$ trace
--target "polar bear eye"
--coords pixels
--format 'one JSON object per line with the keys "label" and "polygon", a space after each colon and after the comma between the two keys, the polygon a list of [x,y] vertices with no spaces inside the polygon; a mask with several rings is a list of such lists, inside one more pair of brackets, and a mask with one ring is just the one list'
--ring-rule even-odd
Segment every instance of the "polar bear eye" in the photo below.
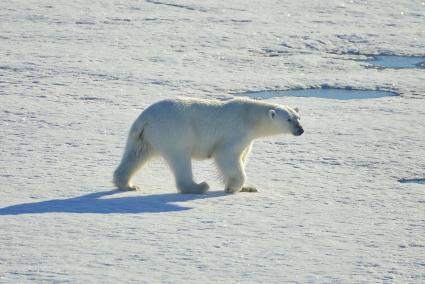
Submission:
{"label": "polar bear eye", "polygon": [[272,109],[270,110],[269,111],[269,115],[270,119],[274,120],[272,119],[274,119],[276,115],[276,111]]}
{"label": "polar bear eye", "polygon": [[289,122],[293,121],[289,118],[286,120]]}

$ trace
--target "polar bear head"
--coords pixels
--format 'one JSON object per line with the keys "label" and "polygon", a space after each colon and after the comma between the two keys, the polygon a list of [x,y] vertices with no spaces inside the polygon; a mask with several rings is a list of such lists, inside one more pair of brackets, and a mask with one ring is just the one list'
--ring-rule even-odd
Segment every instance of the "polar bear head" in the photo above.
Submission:
{"label": "polar bear head", "polygon": [[295,136],[301,136],[304,132],[302,125],[301,127],[299,112],[297,108],[293,109],[287,106],[278,106],[268,110],[269,122],[271,127],[276,134],[291,134]]}

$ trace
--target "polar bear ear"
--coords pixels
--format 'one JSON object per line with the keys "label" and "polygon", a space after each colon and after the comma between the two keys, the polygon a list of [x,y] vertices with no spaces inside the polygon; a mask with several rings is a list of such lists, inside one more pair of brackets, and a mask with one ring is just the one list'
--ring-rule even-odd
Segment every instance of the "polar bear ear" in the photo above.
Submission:
{"label": "polar bear ear", "polygon": [[294,109],[297,114],[299,114],[299,112],[300,112],[298,107],[297,107]]}
{"label": "polar bear ear", "polygon": [[270,109],[269,112],[269,118],[272,120],[274,120],[276,116],[276,111],[274,109]]}

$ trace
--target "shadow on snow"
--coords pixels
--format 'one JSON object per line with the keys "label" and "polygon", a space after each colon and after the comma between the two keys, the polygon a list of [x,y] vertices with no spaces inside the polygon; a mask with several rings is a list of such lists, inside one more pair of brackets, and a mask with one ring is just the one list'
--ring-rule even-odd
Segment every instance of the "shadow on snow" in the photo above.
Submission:
{"label": "shadow on snow", "polygon": [[172,193],[174,194],[164,194],[111,198],[101,198],[123,192],[118,190],[111,191],[107,191],[89,194],[77,197],[65,199],[59,199],[30,203],[26,203],[14,205],[8,207],[0,208],[0,215],[40,214],[43,213],[80,213],[103,214],[112,214],[116,213],[123,214],[152,213],[183,211],[193,209],[190,207],[185,207],[173,203],[224,196],[225,192],[211,192],[201,195]]}

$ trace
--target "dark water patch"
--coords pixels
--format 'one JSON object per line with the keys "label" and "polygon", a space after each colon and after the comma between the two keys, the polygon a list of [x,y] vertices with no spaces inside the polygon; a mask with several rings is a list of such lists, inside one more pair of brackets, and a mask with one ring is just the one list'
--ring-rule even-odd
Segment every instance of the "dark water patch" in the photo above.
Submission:
{"label": "dark water patch", "polygon": [[267,99],[275,97],[312,97],[329,99],[340,100],[368,99],[372,99],[391,96],[398,96],[398,94],[394,92],[377,90],[360,90],[348,88],[339,88],[323,87],[321,88],[300,89],[286,90],[277,90],[255,91],[250,91],[238,94],[238,95],[243,96],[259,99]]}
{"label": "dark water patch", "polygon": [[391,68],[395,69],[410,68],[425,68],[425,56],[407,56],[387,55],[375,55],[377,56],[372,56],[366,60],[366,62],[377,68]]}
{"label": "dark water patch", "polygon": [[399,180],[397,180],[401,183],[406,184],[410,183],[421,184],[425,185],[425,178],[413,178],[409,179],[403,178]]}

